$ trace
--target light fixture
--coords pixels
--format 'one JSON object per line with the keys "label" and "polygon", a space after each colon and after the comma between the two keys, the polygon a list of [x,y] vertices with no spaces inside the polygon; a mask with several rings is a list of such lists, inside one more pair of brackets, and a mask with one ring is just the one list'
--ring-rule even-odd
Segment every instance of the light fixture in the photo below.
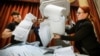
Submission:
{"label": "light fixture", "polygon": [[76,0],[67,0],[68,2],[72,3]]}

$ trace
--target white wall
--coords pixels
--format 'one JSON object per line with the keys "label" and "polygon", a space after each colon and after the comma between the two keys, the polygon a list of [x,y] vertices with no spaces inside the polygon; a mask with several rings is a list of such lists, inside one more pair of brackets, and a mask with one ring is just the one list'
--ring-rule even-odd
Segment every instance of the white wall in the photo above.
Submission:
{"label": "white wall", "polygon": [[100,0],[93,0],[98,13],[100,19],[100,6],[99,3],[100,5]]}

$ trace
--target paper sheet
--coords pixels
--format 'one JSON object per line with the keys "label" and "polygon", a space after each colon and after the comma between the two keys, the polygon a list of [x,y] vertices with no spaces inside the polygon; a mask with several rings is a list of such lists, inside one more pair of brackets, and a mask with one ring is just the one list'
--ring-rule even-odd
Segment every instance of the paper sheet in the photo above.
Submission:
{"label": "paper sheet", "polygon": [[61,48],[55,50],[54,53],[54,55],[52,56],[75,56],[75,54],[73,50],[73,47],[71,46],[67,47]]}
{"label": "paper sheet", "polygon": [[40,24],[39,35],[44,47],[46,47],[52,39],[53,37],[53,33],[57,33],[63,35],[65,34],[65,18],[61,17],[61,19],[56,21],[56,23],[54,20],[48,19],[41,23]]}
{"label": "paper sheet", "polygon": [[45,20],[44,22],[40,23],[39,35],[41,40],[43,44],[43,47],[46,47],[51,40],[51,36],[50,27],[48,23],[49,22]]}
{"label": "paper sheet", "polygon": [[50,19],[50,29],[52,34],[55,33],[63,35],[65,34],[65,18],[63,16],[57,19],[58,18],[55,19],[54,17],[51,21]]}
{"label": "paper sheet", "polygon": [[48,5],[44,8],[44,13],[43,11],[44,15],[45,16],[49,17],[56,16],[54,17],[58,16],[56,17],[60,16],[59,17],[64,14],[66,13],[66,8],[54,5],[50,4]]}
{"label": "paper sheet", "polygon": [[65,17],[69,15],[70,11],[70,3],[66,0],[40,0],[41,3],[39,9],[40,7],[40,11],[43,17],[44,15],[44,9],[47,5],[51,4],[65,8],[66,8],[66,11],[64,15]]}
{"label": "paper sheet", "polygon": [[[62,7],[54,5],[49,4],[49,5],[46,6],[44,10],[44,15],[48,17],[48,25],[47,23],[46,25],[47,22],[43,22],[40,24],[40,28],[39,32],[41,40],[44,46],[47,46],[48,44],[51,40],[53,36],[53,33],[57,33],[63,35],[65,34],[65,18],[63,14],[64,12],[65,14],[66,9]],[[52,10],[52,8],[53,8],[53,9]]]}
{"label": "paper sheet", "polygon": [[[50,19],[50,29],[52,33],[57,33],[62,35],[63,34],[64,36],[65,30],[65,18],[63,13],[65,13],[66,9],[62,7],[50,4],[48,5],[44,8],[44,15],[50,17],[47,19]],[[53,9],[52,10],[52,8],[53,8]]]}
{"label": "paper sheet", "polygon": [[[43,27],[42,29],[40,25],[40,30],[39,31],[41,32],[39,32],[41,40],[45,47],[48,43],[49,43],[53,36],[53,33],[57,33],[62,35],[63,34],[64,36],[65,32],[65,19],[69,13],[70,11],[70,3],[67,2],[69,1],[63,0],[40,0],[41,3],[39,9],[40,7],[40,11],[42,15],[42,17],[45,16],[47,16],[49,20],[49,26],[47,27],[48,26],[43,26]],[[47,28],[51,28],[49,29],[47,31]],[[46,32],[45,30],[46,28]]]}

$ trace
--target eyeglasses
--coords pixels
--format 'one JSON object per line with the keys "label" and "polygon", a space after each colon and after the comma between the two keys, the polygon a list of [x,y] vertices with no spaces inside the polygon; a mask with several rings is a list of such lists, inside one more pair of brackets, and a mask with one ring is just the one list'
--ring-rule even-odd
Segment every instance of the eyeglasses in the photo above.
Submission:
{"label": "eyeglasses", "polygon": [[85,12],[77,12],[77,14],[80,14]]}

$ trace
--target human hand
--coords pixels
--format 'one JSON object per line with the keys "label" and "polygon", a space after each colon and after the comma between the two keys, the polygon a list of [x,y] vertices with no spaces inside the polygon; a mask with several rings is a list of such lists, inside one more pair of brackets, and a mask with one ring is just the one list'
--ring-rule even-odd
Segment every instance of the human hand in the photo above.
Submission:
{"label": "human hand", "polygon": [[12,32],[6,32],[8,33],[4,33],[2,34],[2,38],[8,38],[12,36]]}
{"label": "human hand", "polygon": [[60,39],[60,37],[61,39],[60,34],[54,33],[53,32],[54,36],[53,38],[56,39]]}
{"label": "human hand", "polygon": [[40,23],[44,21],[44,19],[43,18],[39,18],[38,21]]}
{"label": "human hand", "polygon": [[34,24],[37,20],[38,19],[33,19],[32,21]]}

